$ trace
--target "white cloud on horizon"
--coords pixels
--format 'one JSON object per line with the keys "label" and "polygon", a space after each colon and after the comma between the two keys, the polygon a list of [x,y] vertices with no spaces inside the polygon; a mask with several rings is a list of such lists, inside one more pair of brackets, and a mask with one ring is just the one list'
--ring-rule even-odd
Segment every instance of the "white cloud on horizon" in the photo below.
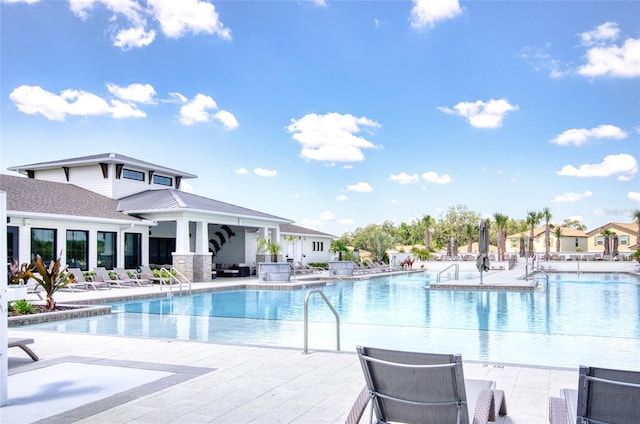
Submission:
{"label": "white cloud on horizon", "polygon": [[368,183],[364,182],[359,182],[356,184],[346,186],[348,191],[359,192],[372,192],[373,188]]}
{"label": "white cloud on horizon", "polygon": [[206,1],[198,0],[148,0],[144,6],[140,1],[131,0],[69,0],[70,9],[77,17],[84,21],[89,19],[91,10],[100,5],[104,7],[113,14],[109,21],[114,33],[112,37],[113,45],[124,50],[148,46],[155,40],[156,32],[151,26],[158,25],[163,34],[169,38],[179,38],[188,33],[197,34],[214,34],[224,40],[231,40],[231,32],[220,20],[214,5]]}
{"label": "white cloud on horizon", "polygon": [[343,218],[338,221],[338,222],[343,225],[351,225],[356,221],[352,218]]}
{"label": "white cloud on horizon", "polygon": [[401,184],[406,184],[415,183],[419,182],[419,178],[418,174],[411,174],[411,175],[404,172],[399,173],[401,174],[391,174],[389,178],[390,182],[391,181],[397,182]]}
{"label": "white cloud on horizon", "polygon": [[422,179],[425,181],[434,183],[439,184],[447,184],[452,182],[452,180],[450,176],[446,174],[444,174],[440,175],[435,172],[431,171],[429,171],[422,174]]}
{"label": "white cloud on horizon", "polygon": [[270,170],[262,168],[255,168],[254,171],[255,174],[262,177],[272,177],[277,175],[277,171],[275,170]]}
{"label": "white cloud on horizon", "polygon": [[249,171],[245,168],[240,168],[236,170],[235,173],[241,175],[248,175],[249,173]]}
{"label": "white cloud on horizon", "polygon": [[22,85],[13,90],[8,97],[16,104],[19,111],[30,115],[41,114],[50,120],[59,121],[64,121],[67,115],[80,116],[97,116],[101,115],[110,116],[117,119],[124,118],[146,118],[146,113],[138,108],[133,102],[123,102],[116,99],[106,100],[95,94],[81,90],[70,89],[64,90],[57,94],[48,91],[39,86]]}
{"label": "white cloud on horizon", "polygon": [[145,84],[135,83],[131,84],[126,87],[121,87],[112,83],[107,83],[107,88],[110,93],[123,100],[146,104],[154,104],[155,102],[154,98],[156,94],[154,87],[149,84]]}
{"label": "white cloud on horizon", "polygon": [[239,125],[234,115],[227,111],[221,110],[212,115],[208,110],[218,110],[217,103],[209,96],[199,93],[190,101],[180,93],[171,93],[172,97],[181,101],[184,103],[180,110],[180,115],[179,120],[184,125],[192,125],[198,123],[203,123],[210,122],[213,117],[224,125],[225,128],[231,130],[236,129]]}
{"label": "white cloud on horizon", "polygon": [[336,218],[336,216],[331,212],[327,210],[328,211],[325,211],[321,212],[320,216],[320,220],[324,221],[328,221],[335,220]]}
{"label": "white cloud on horizon", "polygon": [[631,191],[627,193],[627,197],[631,200],[638,202],[640,202],[640,192],[635,192]]}
{"label": "white cloud on horizon", "polygon": [[617,155],[609,155],[605,157],[601,163],[595,164],[585,164],[581,165],[577,168],[572,165],[567,165],[557,172],[557,175],[583,177],[606,177],[618,175],[618,181],[628,181],[633,178],[638,171],[638,166],[637,161],[632,155],[626,154],[619,154]]}
{"label": "white cloud on horizon", "polygon": [[585,198],[591,197],[593,193],[587,190],[582,193],[574,192],[566,192],[555,196],[552,200],[554,202],[575,202]]}
{"label": "white cloud on horizon", "polygon": [[364,160],[363,149],[376,147],[373,143],[360,136],[355,135],[364,130],[379,128],[380,124],[366,117],[358,117],[348,114],[330,113],[323,115],[312,113],[304,116],[298,120],[292,119],[290,125],[285,129],[292,134],[292,138],[303,146],[300,155],[305,159],[321,161],[350,162],[356,162]]}
{"label": "white cloud on horizon", "polygon": [[477,128],[498,128],[502,126],[502,122],[507,113],[518,110],[519,106],[510,104],[507,99],[491,99],[486,102],[479,100],[472,102],[460,102],[452,108],[446,107],[437,107],[437,109],[445,113],[456,115],[466,118],[469,124]]}
{"label": "white cloud on horizon", "polygon": [[591,129],[579,128],[581,129],[570,129],[563,132],[550,141],[559,145],[571,145],[580,146],[593,139],[610,138],[619,139],[623,139],[627,137],[627,133],[618,127],[613,125],[600,125]]}
{"label": "white cloud on horizon", "polygon": [[462,13],[462,11],[458,0],[439,0],[435,1],[429,0],[413,0],[413,6],[411,10],[410,23],[412,28],[420,30],[425,28],[429,29],[434,27],[436,23],[442,21],[454,18]]}
{"label": "white cloud on horizon", "polygon": [[336,197],[336,201],[344,201],[348,200],[348,197],[346,195],[342,194]]}

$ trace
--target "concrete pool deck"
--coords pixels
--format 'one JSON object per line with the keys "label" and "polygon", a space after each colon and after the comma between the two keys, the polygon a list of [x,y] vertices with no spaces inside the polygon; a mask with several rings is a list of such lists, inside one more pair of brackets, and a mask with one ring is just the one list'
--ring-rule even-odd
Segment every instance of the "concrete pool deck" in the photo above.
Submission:
{"label": "concrete pool deck", "polygon": [[[309,355],[302,354],[302,348],[278,348],[243,346],[172,340],[44,332],[11,327],[8,336],[35,338],[34,350],[42,360],[34,362],[19,350],[13,349],[9,352],[9,406],[0,409],[0,422],[13,424],[9,419],[20,417],[17,423],[33,422],[52,423],[76,422],[81,423],[311,423],[342,423],[365,381],[355,352],[312,351]],[[500,423],[542,423],[548,421],[548,396],[557,396],[561,388],[576,388],[578,379],[577,368],[546,368],[523,365],[483,363],[464,361],[465,378],[495,380],[498,388],[505,391],[509,415],[496,421]],[[52,385],[62,380],[68,388],[80,387],[88,381],[107,390],[100,399],[72,395],[78,403],[62,397],[54,409],[46,403],[59,394],[56,390],[20,394],[21,402],[12,401],[12,391],[36,386],[45,369]],[[160,287],[155,287],[82,292],[60,292],[56,294],[56,302],[95,301],[101,298],[123,297],[160,293]],[[113,374],[127,380],[139,380],[124,388],[101,379],[100,375],[90,372],[74,377],[67,368],[75,365],[115,367]],[[196,288],[228,288],[258,283],[255,278],[217,279],[211,282],[193,283]],[[594,269],[587,271],[581,262],[582,272],[634,272],[637,266],[633,263],[614,263],[604,266],[594,262]],[[576,264],[549,262],[568,271],[575,271]],[[428,264],[428,271],[435,270],[444,263]],[[44,412],[37,416],[28,415],[33,409]],[[172,374],[156,375],[145,370]],[[130,371],[134,367],[139,376]]]}

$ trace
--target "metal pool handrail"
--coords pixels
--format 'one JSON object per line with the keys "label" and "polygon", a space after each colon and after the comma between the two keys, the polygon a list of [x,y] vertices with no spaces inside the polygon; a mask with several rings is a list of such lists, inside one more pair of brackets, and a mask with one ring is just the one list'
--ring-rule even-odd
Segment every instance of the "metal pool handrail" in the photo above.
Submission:
{"label": "metal pool handrail", "polygon": [[309,291],[305,297],[304,308],[304,347],[303,354],[308,354],[308,303],[309,299],[312,294],[316,293],[320,294],[324,301],[333,313],[336,319],[337,350],[340,351],[340,323],[339,316],[337,312],[331,303],[322,290],[318,289],[314,289]]}
{"label": "metal pool handrail", "polygon": [[439,283],[441,278],[441,274],[453,267],[454,267],[455,271],[454,272],[454,280],[458,280],[459,278],[459,264],[455,263],[438,272],[436,282]]}

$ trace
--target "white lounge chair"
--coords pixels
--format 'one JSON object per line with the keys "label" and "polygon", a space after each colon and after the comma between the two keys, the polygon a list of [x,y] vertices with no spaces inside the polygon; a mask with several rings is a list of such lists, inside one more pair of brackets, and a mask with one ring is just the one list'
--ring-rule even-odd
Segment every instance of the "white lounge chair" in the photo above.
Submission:
{"label": "white lounge chair", "polygon": [[347,419],[346,424],[354,424],[359,422],[368,402],[372,403],[370,411],[369,423],[373,421],[374,413],[380,423],[394,422],[409,423],[435,423],[482,424],[495,420],[497,411],[500,415],[506,415],[506,403],[503,390],[495,390],[495,382],[482,380],[464,380],[461,355],[434,354],[389,350],[357,346],[357,351],[365,377],[366,385],[355,402]]}

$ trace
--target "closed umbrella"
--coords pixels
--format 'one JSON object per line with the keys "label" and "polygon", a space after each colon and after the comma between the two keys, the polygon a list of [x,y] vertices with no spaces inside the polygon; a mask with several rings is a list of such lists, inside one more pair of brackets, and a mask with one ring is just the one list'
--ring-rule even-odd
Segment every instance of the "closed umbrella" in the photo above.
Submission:
{"label": "closed umbrella", "polygon": [[520,237],[519,250],[519,256],[521,257],[525,257],[525,240],[524,236],[522,236]]}
{"label": "closed umbrella", "polygon": [[609,254],[610,256],[610,237],[609,235],[605,235],[604,238],[604,250],[603,254],[606,258]]}
{"label": "closed umbrella", "polygon": [[453,257],[457,259],[459,247],[458,246],[458,242],[456,238],[453,238],[452,241],[452,249]]}
{"label": "closed umbrella", "polygon": [[619,254],[619,242],[618,237],[617,235],[613,235],[612,238],[613,241],[612,254],[613,257],[617,257]]}
{"label": "closed umbrella", "polygon": [[477,260],[477,268],[480,272],[480,284],[483,285],[483,272],[490,270],[490,263],[488,254],[489,248],[489,232],[487,226],[486,220],[481,220],[480,224],[479,237],[479,242],[478,246],[479,250],[479,254]]}

